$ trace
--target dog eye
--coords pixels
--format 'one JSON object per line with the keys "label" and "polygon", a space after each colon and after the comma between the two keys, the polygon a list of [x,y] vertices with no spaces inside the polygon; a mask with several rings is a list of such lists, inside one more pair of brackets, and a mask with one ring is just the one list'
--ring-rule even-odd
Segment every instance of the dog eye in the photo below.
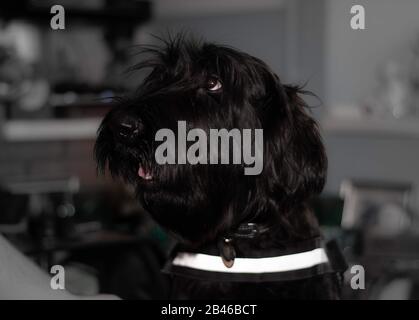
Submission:
{"label": "dog eye", "polygon": [[221,84],[220,80],[214,77],[212,77],[207,80],[207,90],[212,91],[212,92],[220,90],[222,88],[222,84]]}

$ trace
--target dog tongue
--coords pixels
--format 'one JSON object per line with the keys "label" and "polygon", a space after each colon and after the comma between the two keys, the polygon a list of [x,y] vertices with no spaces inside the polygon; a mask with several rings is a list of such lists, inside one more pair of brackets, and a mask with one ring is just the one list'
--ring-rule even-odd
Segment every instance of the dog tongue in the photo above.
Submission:
{"label": "dog tongue", "polygon": [[144,169],[142,166],[139,166],[138,172],[138,176],[141,178],[145,180],[150,180],[152,179],[152,175],[145,170]]}

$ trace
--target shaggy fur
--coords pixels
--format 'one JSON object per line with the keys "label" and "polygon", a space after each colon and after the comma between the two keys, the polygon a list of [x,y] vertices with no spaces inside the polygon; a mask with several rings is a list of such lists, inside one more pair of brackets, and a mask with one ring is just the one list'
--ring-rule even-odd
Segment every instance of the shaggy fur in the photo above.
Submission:
{"label": "shaggy fur", "polygon": [[[196,248],[210,244],[231,233],[243,222],[253,222],[270,229],[257,239],[242,240],[235,242],[235,249],[241,255],[266,249],[285,248],[290,244],[319,236],[320,232],[315,216],[306,204],[309,198],[321,192],[325,182],[327,163],[324,147],[316,124],[306,111],[306,106],[299,94],[303,92],[297,87],[282,84],[278,76],[262,61],[250,55],[226,46],[191,40],[180,36],[165,41],[161,47],[148,47],[143,50],[150,57],[135,66],[135,70],[150,68],[150,72],[133,96],[119,101],[119,106],[107,114],[100,128],[95,150],[99,168],[109,168],[113,175],[120,176],[136,187],[138,199],[157,222],[186,246]],[[264,164],[262,174],[255,176],[243,175],[243,165],[156,165],[154,158],[154,151],[157,145],[153,137],[159,128],[171,128],[175,133],[178,120],[185,120],[190,128],[264,129]],[[286,282],[254,283],[211,282],[183,279],[176,279],[175,292],[177,297],[210,298],[271,298],[323,299],[338,298],[338,278],[334,273],[302,280]],[[151,181],[140,179],[137,173],[140,164],[154,176]],[[219,80],[223,87],[215,91],[208,90],[208,86]]]}

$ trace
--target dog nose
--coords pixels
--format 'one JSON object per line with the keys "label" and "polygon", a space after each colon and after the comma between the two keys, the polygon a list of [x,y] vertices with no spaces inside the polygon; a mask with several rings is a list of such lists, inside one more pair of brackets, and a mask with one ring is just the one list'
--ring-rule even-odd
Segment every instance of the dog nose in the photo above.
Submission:
{"label": "dog nose", "polygon": [[118,121],[113,127],[114,134],[116,138],[123,141],[128,142],[132,141],[139,137],[141,130],[142,126],[140,122],[133,119],[125,118],[123,118]]}

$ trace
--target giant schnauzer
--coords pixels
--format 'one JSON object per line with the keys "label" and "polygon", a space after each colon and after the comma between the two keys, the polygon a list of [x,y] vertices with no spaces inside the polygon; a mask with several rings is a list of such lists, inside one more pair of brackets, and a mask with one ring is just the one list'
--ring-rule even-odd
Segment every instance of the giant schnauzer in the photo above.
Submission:
{"label": "giant schnauzer", "polygon": [[[282,84],[278,76],[262,61],[250,55],[227,46],[193,40],[181,35],[164,41],[161,46],[149,46],[143,49],[148,57],[132,68],[136,70],[150,69],[136,92],[129,97],[118,100],[118,106],[107,114],[98,131],[95,153],[100,169],[109,168],[110,172],[135,186],[138,199],[143,206],[162,227],[179,240],[178,245],[164,270],[172,276],[173,297],[214,299],[236,298],[295,299],[339,299],[342,271],[346,268],[335,244],[324,243],[315,215],[308,205],[309,198],[321,192],[325,182],[327,159],[318,128],[301,97],[305,92],[300,87]],[[189,128],[200,128],[205,134],[214,129],[263,130],[263,145],[257,148],[254,141],[249,146],[263,161],[263,168],[259,174],[243,174],[246,164],[239,162],[214,165],[204,161],[158,164],[156,152],[161,144],[156,138],[159,131],[164,128],[176,131],[181,122]],[[187,147],[195,142],[188,137]],[[213,153],[213,148],[203,147]]]}

